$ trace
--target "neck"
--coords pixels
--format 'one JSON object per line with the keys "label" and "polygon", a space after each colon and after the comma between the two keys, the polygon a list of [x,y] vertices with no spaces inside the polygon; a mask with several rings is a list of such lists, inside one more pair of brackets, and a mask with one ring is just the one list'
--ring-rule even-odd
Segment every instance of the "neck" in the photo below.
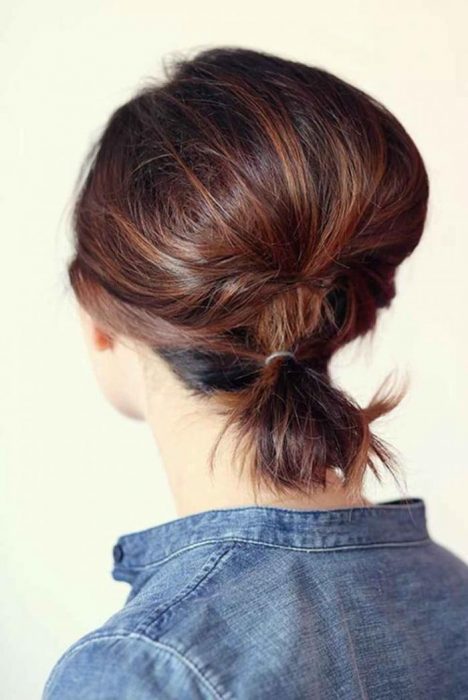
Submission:
{"label": "neck", "polygon": [[328,469],[327,487],[308,495],[295,492],[279,496],[266,486],[255,490],[247,470],[236,470],[233,457],[234,445],[227,431],[218,449],[213,472],[209,471],[209,457],[214,444],[224,425],[221,419],[207,402],[196,399],[185,390],[165,366],[157,375],[157,381],[151,381],[151,390],[147,389],[145,419],[158,446],[173,497],[177,513],[180,517],[207,510],[257,505],[301,509],[330,509],[372,505],[363,495],[351,496],[334,470]]}

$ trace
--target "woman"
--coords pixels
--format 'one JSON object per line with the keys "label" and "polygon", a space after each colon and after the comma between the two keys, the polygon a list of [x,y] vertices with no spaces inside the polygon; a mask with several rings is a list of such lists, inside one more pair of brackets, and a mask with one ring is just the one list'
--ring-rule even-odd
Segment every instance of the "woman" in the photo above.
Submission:
{"label": "woman", "polygon": [[120,537],[114,548],[114,578],[132,585],[124,608],[76,642],[54,666],[44,692],[45,700],[146,700],[150,698],[285,699],[307,698],[436,699],[468,698],[468,566],[429,537],[423,500],[414,497],[374,504],[365,497],[363,482],[367,473],[399,475],[393,448],[370,430],[371,423],[397,406],[405,391],[379,390],[368,407],[362,407],[332,382],[330,360],[341,347],[374,329],[379,310],[389,306],[394,296],[396,270],[418,245],[425,224],[429,182],[421,155],[400,122],[378,101],[324,70],[247,49],[222,46],[174,62],[161,84],[150,82],[114,113],[90,154],[73,211],[76,250],[68,269],[97,378],[107,398],[123,414],[147,421],[158,444],[179,517],[149,529]]}

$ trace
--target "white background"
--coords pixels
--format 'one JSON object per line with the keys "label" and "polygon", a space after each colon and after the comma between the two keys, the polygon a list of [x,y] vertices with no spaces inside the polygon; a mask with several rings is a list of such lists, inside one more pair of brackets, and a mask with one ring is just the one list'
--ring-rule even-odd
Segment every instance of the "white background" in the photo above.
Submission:
{"label": "white background", "polygon": [[[468,208],[466,188],[467,138],[467,4],[461,0],[394,0],[391,5],[369,1],[209,2],[76,2],[3,0],[0,10],[1,120],[1,315],[3,331],[0,368],[1,554],[1,698],[20,700],[38,698],[52,664],[71,642],[100,624],[123,604],[128,585],[111,580],[112,547],[118,535],[154,525],[176,516],[157,450],[145,425],[124,418],[109,407],[95,385],[66,282],[65,262],[69,252],[71,189],[87,147],[113,109],[129,98],[141,80],[161,72],[161,58],[175,52],[228,44],[264,50],[326,68],[377,97],[398,116],[417,143],[430,173],[431,201],[427,227],[419,248],[400,270],[394,306],[383,314],[374,341],[356,345],[337,358],[335,378],[360,401],[366,401],[392,368],[412,378],[408,397],[377,431],[400,450],[408,493],[425,498],[431,536],[468,561],[468,526],[465,516],[468,485],[467,442],[467,302]],[[372,494],[381,500],[399,495],[391,483]]]}

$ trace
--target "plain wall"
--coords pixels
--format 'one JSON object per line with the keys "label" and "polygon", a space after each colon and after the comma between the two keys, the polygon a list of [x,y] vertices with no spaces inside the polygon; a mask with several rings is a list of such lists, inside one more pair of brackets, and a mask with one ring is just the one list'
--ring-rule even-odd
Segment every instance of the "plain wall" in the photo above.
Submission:
{"label": "plain wall", "polygon": [[[131,96],[141,80],[161,72],[161,59],[173,53],[226,44],[266,50],[328,69],[380,99],[401,120],[418,145],[430,173],[431,197],[427,226],[420,247],[402,267],[397,278],[398,295],[391,309],[383,313],[374,342],[351,346],[335,362],[335,378],[358,399],[366,402],[388,372],[395,368],[412,379],[408,396],[377,432],[391,441],[401,454],[409,494],[425,498],[431,536],[468,561],[468,527],[465,516],[468,485],[467,442],[467,311],[468,199],[466,195],[467,131],[467,55],[464,36],[468,18],[466,2],[395,0],[390,7],[367,0],[274,3],[241,0],[236,3],[199,2],[41,2],[4,0],[0,9],[1,109],[1,242],[2,360],[0,364],[1,556],[1,697],[23,700],[39,697],[45,679],[58,656],[81,635],[97,626],[122,605],[129,587],[110,578],[112,545],[119,535],[171,520],[175,514],[158,452],[145,425],[121,417],[108,405],[95,384],[67,286],[64,266],[69,253],[71,191],[85,151],[113,109]],[[399,496],[391,482],[371,493],[380,500]]]}

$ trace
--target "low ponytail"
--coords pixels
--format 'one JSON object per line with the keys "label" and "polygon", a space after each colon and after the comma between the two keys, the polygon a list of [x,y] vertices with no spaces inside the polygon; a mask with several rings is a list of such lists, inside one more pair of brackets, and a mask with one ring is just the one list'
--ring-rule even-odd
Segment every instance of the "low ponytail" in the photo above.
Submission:
{"label": "low ponytail", "polygon": [[[345,391],[332,384],[327,366],[322,363],[299,361],[290,356],[276,358],[261,370],[259,377],[253,386],[235,393],[226,393],[217,397],[223,404],[227,427],[236,425],[236,442],[240,449],[239,467],[242,471],[246,464],[253,466],[250,473],[255,489],[274,486],[274,491],[279,494],[295,490],[309,496],[315,489],[324,489],[327,484],[327,469],[336,470],[350,494],[360,496],[365,470],[369,469],[380,480],[379,466],[383,465],[397,478],[397,459],[391,446],[371,431],[370,422],[390,411],[400,402],[405,389],[382,396],[383,385],[367,408],[361,408]],[[211,468],[219,444],[218,439],[211,457]]]}
{"label": "low ponytail", "polygon": [[[235,432],[243,469],[248,461],[255,483],[265,482],[275,489],[309,491],[324,486],[328,467],[339,472],[350,489],[358,491],[367,468],[378,476],[382,469],[397,472],[396,456],[390,447],[370,431],[370,423],[396,407],[405,391],[379,391],[363,409],[330,379],[329,364],[334,353],[351,341],[370,332],[394,297],[396,269],[417,247],[425,225],[429,188],[425,166],[417,147],[397,118],[375,98],[323,69],[249,49],[224,47],[203,50],[191,58],[177,58],[165,67],[166,81],[150,81],[114,112],[90,153],[74,209],[75,253],[67,271],[77,298],[104,330],[134,338],[152,348],[195,396],[207,398],[227,419],[212,456],[228,428]],[[265,365],[267,355],[284,347],[296,356],[277,356]]]}

